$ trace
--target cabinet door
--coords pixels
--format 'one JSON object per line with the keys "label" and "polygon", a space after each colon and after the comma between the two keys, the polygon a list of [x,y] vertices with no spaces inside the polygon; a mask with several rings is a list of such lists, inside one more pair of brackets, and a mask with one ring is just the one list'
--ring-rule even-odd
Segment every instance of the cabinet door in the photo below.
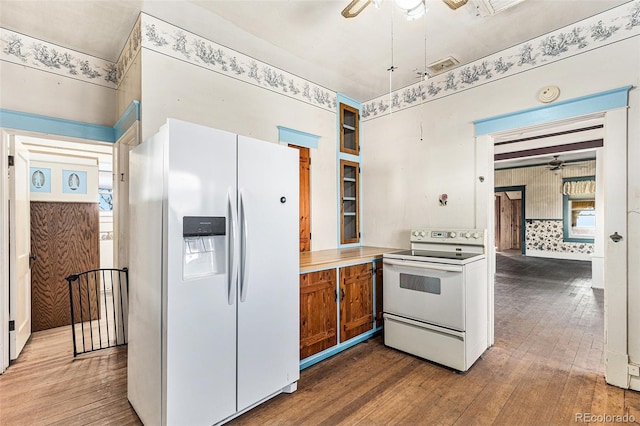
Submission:
{"label": "cabinet door", "polygon": [[300,356],[301,360],[336,345],[337,339],[336,270],[331,269],[322,271],[300,274]]}
{"label": "cabinet door", "polygon": [[359,196],[360,192],[359,185],[359,164],[355,162],[340,160],[340,218],[341,222],[340,224],[341,244],[345,244],[358,243],[360,238],[359,221]]}
{"label": "cabinet door", "polygon": [[340,103],[340,151],[357,156],[359,155],[359,109]]}
{"label": "cabinet door", "polygon": [[376,310],[376,327],[379,327],[383,325],[383,267],[383,262],[379,260],[376,264],[375,272],[376,276],[375,281]]}
{"label": "cabinet door", "polygon": [[340,268],[340,326],[341,334],[340,341],[343,342],[372,329],[373,315],[373,301],[372,294],[373,288],[372,263],[363,264]]}

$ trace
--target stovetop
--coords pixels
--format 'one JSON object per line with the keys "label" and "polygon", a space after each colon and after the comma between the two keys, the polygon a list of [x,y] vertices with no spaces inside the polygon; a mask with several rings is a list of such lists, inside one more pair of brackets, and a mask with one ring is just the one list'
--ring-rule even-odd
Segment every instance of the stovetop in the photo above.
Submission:
{"label": "stovetop", "polygon": [[485,256],[477,253],[459,252],[436,251],[430,250],[406,250],[403,251],[392,253],[394,255],[424,258],[434,258],[453,259],[466,260],[471,259],[478,256]]}

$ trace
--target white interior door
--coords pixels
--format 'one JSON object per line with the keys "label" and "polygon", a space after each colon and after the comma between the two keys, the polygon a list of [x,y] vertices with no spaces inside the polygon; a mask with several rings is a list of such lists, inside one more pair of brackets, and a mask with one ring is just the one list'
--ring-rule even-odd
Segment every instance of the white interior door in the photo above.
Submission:
{"label": "white interior door", "polygon": [[9,343],[10,360],[17,359],[31,334],[31,284],[30,261],[30,218],[29,151],[14,137],[10,137],[10,154],[14,159],[14,165],[9,170],[10,258],[10,276],[9,303],[10,321],[13,321],[14,329],[10,330]]}

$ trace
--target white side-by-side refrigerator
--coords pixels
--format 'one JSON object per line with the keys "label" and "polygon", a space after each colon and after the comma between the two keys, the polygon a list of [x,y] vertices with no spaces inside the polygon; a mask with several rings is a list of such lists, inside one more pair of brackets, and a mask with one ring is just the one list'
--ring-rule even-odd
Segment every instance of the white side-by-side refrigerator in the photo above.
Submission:
{"label": "white side-by-side refrigerator", "polygon": [[291,148],[169,118],[156,135],[133,149],[130,154],[130,290],[128,362],[128,398],[142,421],[148,425],[210,425],[224,422],[279,393],[295,391],[299,374],[299,163],[297,151]]}

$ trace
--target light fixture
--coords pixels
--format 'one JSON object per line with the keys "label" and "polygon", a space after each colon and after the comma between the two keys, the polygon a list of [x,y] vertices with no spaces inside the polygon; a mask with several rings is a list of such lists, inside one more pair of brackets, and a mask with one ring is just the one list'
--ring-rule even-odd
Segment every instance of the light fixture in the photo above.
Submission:
{"label": "light fixture", "polygon": [[423,16],[426,12],[426,8],[423,0],[394,0],[397,6],[405,11],[407,20],[414,20],[419,18]]}

